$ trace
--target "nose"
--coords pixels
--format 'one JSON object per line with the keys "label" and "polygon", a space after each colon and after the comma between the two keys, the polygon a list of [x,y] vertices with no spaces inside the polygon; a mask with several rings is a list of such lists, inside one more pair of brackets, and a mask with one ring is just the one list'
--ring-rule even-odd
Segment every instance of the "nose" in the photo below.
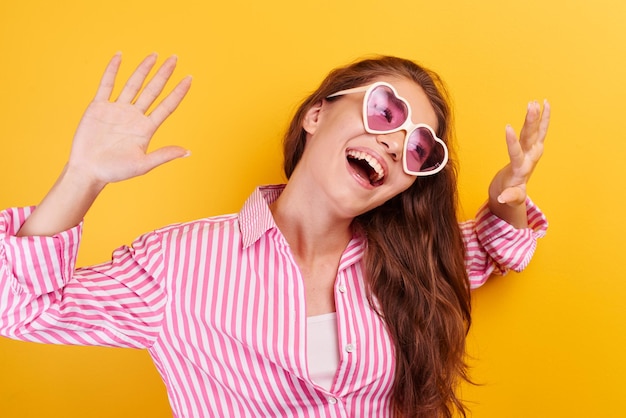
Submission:
{"label": "nose", "polygon": [[383,146],[388,154],[396,161],[402,157],[402,149],[404,144],[405,132],[401,130],[401,131],[391,133],[387,134],[378,134],[376,137],[377,142]]}

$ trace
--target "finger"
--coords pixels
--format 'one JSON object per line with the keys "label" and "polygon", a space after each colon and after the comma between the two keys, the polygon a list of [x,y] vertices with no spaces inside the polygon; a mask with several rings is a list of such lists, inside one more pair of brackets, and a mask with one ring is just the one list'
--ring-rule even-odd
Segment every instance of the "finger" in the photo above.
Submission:
{"label": "finger", "polygon": [[172,56],[163,63],[153,78],[149,82],[136,100],[135,104],[144,114],[161,93],[167,82],[171,76],[176,66],[177,58],[176,56]]}
{"label": "finger", "polygon": [[157,54],[154,53],[147,56],[137,67],[126,83],[117,100],[119,103],[131,103],[143,85],[143,84],[149,73],[156,63],[157,58]]}
{"label": "finger", "polygon": [[551,111],[551,107],[548,101],[544,99],[543,113],[542,111],[539,127],[538,139],[542,143],[544,142],[547,134],[548,127],[549,127]]}
{"label": "finger", "polygon": [[509,156],[510,161],[513,167],[519,166],[523,163],[525,156],[524,151],[522,148],[513,128],[509,125],[507,125],[505,135],[506,137],[507,149]]}
{"label": "finger", "polygon": [[110,99],[114,86],[116,77],[121,61],[121,53],[119,52],[112,57],[107,66],[101,79],[98,89],[94,98],[94,101],[107,101]]}
{"label": "finger", "polygon": [[158,149],[147,154],[141,168],[142,174],[144,174],[157,167],[173,160],[180,158],[188,157],[191,153],[185,148],[178,146],[167,146]]}
{"label": "finger", "polygon": [[513,206],[521,204],[525,202],[527,196],[525,190],[521,187],[509,187],[502,191],[502,192],[497,199],[499,203],[511,205]]}
{"label": "finger", "polygon": [[520,133],[520,142],[523,149],[529,149],[536,142],[537,138],[537,134],[540,122],[540,105],[535,101],[531,101],[528,105],[525,121],[523,125],[522,129]]}
{"label": "finger", "polygon": [[191,86],[192,76],[187,76],[181,80],[178,84],[154,109],[149,116],[152,121],[158,126],[163,123],[164,120],[171,115],[185,97]]}

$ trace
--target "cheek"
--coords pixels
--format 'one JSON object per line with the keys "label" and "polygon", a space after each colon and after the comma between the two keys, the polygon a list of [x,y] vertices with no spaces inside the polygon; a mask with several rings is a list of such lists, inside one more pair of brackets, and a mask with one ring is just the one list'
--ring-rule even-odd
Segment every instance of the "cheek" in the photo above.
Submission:
{"label": "cheek", "polygon": [[403,189],[404,192],[406,190],[414,184],[417,178],[416,176],[415,176],[404,174],[404,182],[405,186]]}
{"label": "cheek", "polygon": [[412,176],[402,172],[402,175],[399,177],[397,185],[398,189],[396,193],[396,195],[401,193],[405,191],[410,187],[413,185],[417,178],[416,176]]}

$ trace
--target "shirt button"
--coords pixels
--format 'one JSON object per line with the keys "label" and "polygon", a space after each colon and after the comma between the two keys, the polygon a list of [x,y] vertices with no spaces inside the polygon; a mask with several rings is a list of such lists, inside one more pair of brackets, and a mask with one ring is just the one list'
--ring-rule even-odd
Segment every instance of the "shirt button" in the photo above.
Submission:
{"label": "shirt button", "polygon": [[342,284],[338,288],[339,292],[344,293],[345,293],[347,289],[346,290],[346,286]]}
{"label": "shirt button", "polygon": [[338,401],[337,398],[333,397],[330,397],[328,400],[330,404],[337,404]]}
{"label": "shirt button", "polygon": [[355,347],[354,344],[350,343],[345,346],[345,351],[349,353],[351,353],[355,351]]}

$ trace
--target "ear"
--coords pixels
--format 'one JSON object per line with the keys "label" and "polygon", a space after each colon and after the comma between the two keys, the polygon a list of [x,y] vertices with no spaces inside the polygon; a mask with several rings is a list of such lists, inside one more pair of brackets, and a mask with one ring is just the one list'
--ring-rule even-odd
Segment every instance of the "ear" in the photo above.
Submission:
{"label": "ear", "polygon": [[307,110],[303,119],[302,126],[305,131],[309,134],[314,134],[317,129],[319,122],[320,122],[321,112],[323,105],[323,99],[317,102]]}

